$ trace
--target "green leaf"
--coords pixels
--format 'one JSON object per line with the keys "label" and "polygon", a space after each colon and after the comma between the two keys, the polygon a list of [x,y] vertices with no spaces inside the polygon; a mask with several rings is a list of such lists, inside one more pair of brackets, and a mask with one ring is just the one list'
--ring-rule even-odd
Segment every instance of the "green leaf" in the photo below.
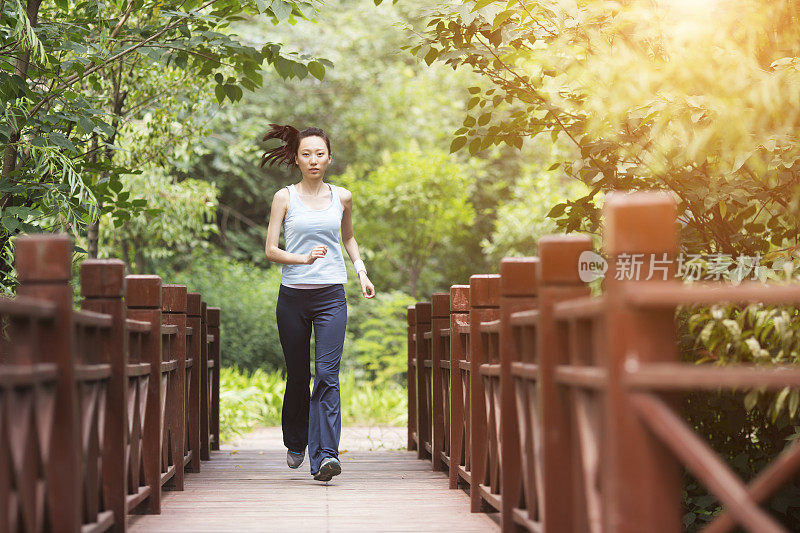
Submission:
{"label": "green leaf", "polygon": [[272,0],[271,10],[278,20],[278,22],[282,22],[286,21],[289,17],[292,11],[292,5],[289,3],[282,0]]}
{"label": "green leaf", "polygon": [[450,149],[450,153],[453,153],[459,150],[466,144],[467,140],[466,136],[461,136],[454,138],[451,144]]}
{"label": "green leaf", "polygon": [[323,80],[325,73],[325,67],[318,61],[310,61],[307,66],[309,71],[313,76],[319,80]]}
{"label": "green leaf", "polygon": [[469,151],[471,155],[475,155],[480,149],[481,144],[482,140],[479,138],[474,138],[469,144]]}
{"label": "green leaf", "polygon": [[286,80],[292,73],[292,62],[289,60],[281,56],[280,56],[275,59],[274,66],[279,75]]}
{"label": "green leaf", "polygon": [[94,129],[94,123],[86,117],[81,117],[79,120],[79,125],[82,130],[87,134],[91,133]]}
{"label": "green leaf", "polygon": [[494,20],[492,26],[492,30],[494,31],[511,17],[517,13],[517,10],[513,9],[509,9],[502,12],[497,15]]}
{"label": "green leaf", "polygon": [[59,132],[50,132],[47,137],[49,143],[71,151],[77,151],[77,148],[75,146],[66,136]]}
{"label": "green leaf", "polygon": [[16,217],[10,216],[6,216],[5,213],[0,221],[7,231],[12,233],[16,231],[19,227],[19,221]]}
{"label": "green leaf", "polygon": [[223,87],[223,85],[219,84],[215,86],[215,94],[218,104],[222,104],[225,98],[225,91]]}
{"label": "green leaf", "polygon": [[560,203],[553,206],[546,216],[549,218],[557,218],[564,214],[567,207],[567,203]]}
{"label": "green leaf", "polygon": [[474,6],[470,12],[474,12],[485,7],[490,4],[496,0],[480,0],[476,1]]}
{"label": "green leaf", "polygon": [[236,90],[236,86],[231,84],[224,84],[223,87],[224,92],[231,101],[231,102],[235,102],[237,94]]}
{"label": "green leaf", "polygon": [[292,69],[293,72],[298,78],[303,79],[308,75],[308,70],[304,64],[296,62],[293,62]]}
{"label": "green leaf", "polygon": [[429,66],[435,61],[438,56],[439,53],[437,49],[431,47],[430,49],[425,56],[424,59],[427,65]]}

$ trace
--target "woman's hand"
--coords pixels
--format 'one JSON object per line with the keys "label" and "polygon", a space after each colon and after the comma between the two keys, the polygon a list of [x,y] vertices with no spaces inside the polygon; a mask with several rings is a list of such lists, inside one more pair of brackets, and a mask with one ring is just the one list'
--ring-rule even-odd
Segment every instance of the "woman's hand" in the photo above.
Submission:
{"label": "woman's hand", "polygon": [[358,276],[361,284],[362,293],[364,297],[369,299],[375,297],[375,290],[373,285],[369,279],[365,271],[360,271]]}
{"label": "woman's hand", "polygon": [[313,264],[317,259],[325,257],[327,250],[327,246],[323,245],[317,245],[312,248],[311,252],[307,255],[306,264]]}

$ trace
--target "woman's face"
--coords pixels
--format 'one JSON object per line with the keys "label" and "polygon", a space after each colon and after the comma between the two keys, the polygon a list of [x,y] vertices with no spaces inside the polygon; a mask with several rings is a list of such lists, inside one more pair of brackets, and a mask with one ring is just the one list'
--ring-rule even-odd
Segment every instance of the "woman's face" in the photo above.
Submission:
{"label": "woman's face", "polygon": [[323,138],[316,136],[310,136],[300,140],[298,151],[295,160],[304,177],[317,178],[323,178],[327,167],[332,160],[332,156],[328,151],[327,146]]}

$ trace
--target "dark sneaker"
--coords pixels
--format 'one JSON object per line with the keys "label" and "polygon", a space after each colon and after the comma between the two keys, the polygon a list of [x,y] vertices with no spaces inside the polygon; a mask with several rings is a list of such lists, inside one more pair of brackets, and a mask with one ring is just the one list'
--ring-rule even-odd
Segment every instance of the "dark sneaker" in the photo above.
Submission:
{"label": "dark sneaker", "polygon": [[314,476],[315,480],[327,482],[329,481],[335,476],[341,474],[341,465],[338,459],[332,457],[328,457],[323,460],[318,472]]}
{"label": "dark sneaker", "polygon": [[305,454],[304,450],[300,452],[296,452],[289,450],[287,453],[287,464],[290,468],[295,469],[301,466],[304,460]]}

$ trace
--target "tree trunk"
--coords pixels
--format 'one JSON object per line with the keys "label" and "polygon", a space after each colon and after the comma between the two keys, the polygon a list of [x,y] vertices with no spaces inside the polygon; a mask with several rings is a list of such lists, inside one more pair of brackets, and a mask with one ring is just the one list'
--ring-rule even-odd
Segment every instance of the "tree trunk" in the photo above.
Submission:
{"label": "tree trunk", "polygon": [[414,298],[419,299],[419,295],[417,294],[418,290],[418,283],[421,272],[417,269],[411,268],[409,275],[409,290],[410,294],[414,296]]}
{"label": "tree trunk", "polygon": [[[100,220],[99,215],[96,221],[90,222],[87,227],[87,248],[88,258],[96,259],[98,256],[99,230],[99,224]],[[98,213],[102,207],[102,204],[98,201]]]}
{"label": "tree trunk", "polygon": [[[2,170],[1,176],[4,178],[9,176],[12,171],[16,169],[16,158],[17,154],[16,143],[21,139],[21,131],[16,129],[11,131],[9,142],[6,146],[4,152]],[[15,68],[15,74],[19,76],[26,82],[30,58],[30,50],[25,50],[18,59]],[[31,26],[35,28],[38,24],[38,14],[42,0],[28,0],[26,13],[30,21]]]}
{"label": "tree trunk", "polygon": [[136,274],[144,274],[146,269],[146,263],[144,255],[141,247],[137,246],[134,256],[134,259],[136,267]]}

